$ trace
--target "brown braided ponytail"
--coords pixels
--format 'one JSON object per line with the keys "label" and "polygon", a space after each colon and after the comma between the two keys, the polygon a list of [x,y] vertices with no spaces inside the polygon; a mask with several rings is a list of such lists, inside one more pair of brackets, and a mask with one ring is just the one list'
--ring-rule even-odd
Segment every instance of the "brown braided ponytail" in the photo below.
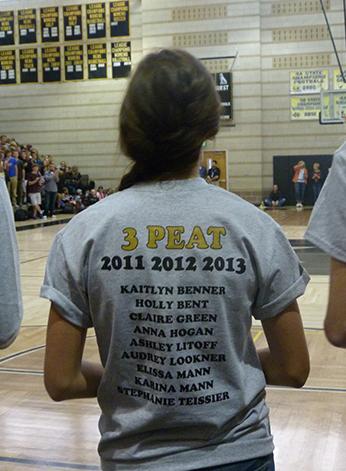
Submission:
{"label": "brown braided ponytail", "polygon": [[220,114],[220,102],[211,76],[201,62],[185,51],[179,50],[161,50],[160,52],[148,54],[139,64],[129,84],[120,112],[120,144],[122,152],[133,161],[132,169],[121,179],[119,190],[123,190],[137,183],[166,178],[171,178],[193,168],[198,160],[202,144],[206,139],[214,137],[218,133]]}

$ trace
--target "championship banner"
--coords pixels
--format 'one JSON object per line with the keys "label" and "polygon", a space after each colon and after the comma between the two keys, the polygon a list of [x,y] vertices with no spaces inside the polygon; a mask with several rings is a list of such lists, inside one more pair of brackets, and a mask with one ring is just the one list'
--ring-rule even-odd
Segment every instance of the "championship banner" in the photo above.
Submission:
{"label": "championship banner", "polygon": [[0,85],[12,84],[16,84],[16,56],[14,48],[13,50],[0,50]]}
{"label": "championship banner", "polygon": [[321,110],[321,100],[319,95],[314,96],[307,96],[291,97],[291,120],[319,120],[319,114]]}
{"label": "championship banner", "polygon": [[107,47],[106,43],[88,44],[87,48],[88,52],[88,79],[94,79],[107,78]]}
{"label": "championship banner", "polygon": [[[333,86],[334,90],[346,90],[346,83],[344,82],[339,69],[334,69],[333,72]],[[345,73],[346,75],[346,72]]]}
{"label": "championship banner", "polygon": [[0,14],[0,46],[9,45],[14,45],[14,11],[1,11]]}
{"label": "championship banner", "polygon": [[110,3],[110,20],[111,36],[114,37],[125,36],[129,36],[129,0],[118,0]]}
{"label": "championship banner", "polygon": [[219,94],[222,106],[221,119],[232,119],[232,76],[230,72],[219,73],[213,74],[216,82],[216,89]]}
{"label": "championship banner", "polygon": [[74,40],[82,40],[82,5],[71,5],[63,7],[64,27],[64,35],[65,41]]}
{"label": "championship banner", "polygon": [[112,45],[112,72],[113,78],[121,78],[126,77],[130,74],[131,70],[131,42],[113,42]]}
{"label": "championship banner", "polygon": [[312,70],[290,71],[290,94],[315,94],[319,93],[323,90],[328,90],[329,86],[329,78],[328,69],[322,70]]}
{"label": "championship banner", "polygon": [[336,110],[336,112],[338,115],[339,113],[342,118],[346,118],[346,93],[339,93],[334,95],[334,110]]}
{"label": "championship banner", "polygon": [[37,48],[31,48],[29,49],[20,49],[20,79],[21,83],[38,83],[38,52]]}
{"label": "championship banner", "polygon": [[42,48],[42,72],[43,82],[54,82],[61,81],[61,61],[60,46],[54,47],[48,47]]}
{"label": "championship banner", "polygon": [[78,44],[78,45],[65,46],[64,50],[65,68],[65,80],[69,81],[72,80],[84,80],[84,62],[83,45]]}
{"label": "championship banner", "polygon": [[88,39],[97,38],[104,38],[106,35],[106,18],[105,3],[96,3],[92,4],[87,4],[86,7],[87,31]]}
{"label": "championship banner", "polygon": [[40,12],[41,14],[41,28],[42,42],[59,42],[59,7],[47,7],[45,8],[41,8]]}
{"label": "championship banner", "polygon": [[37,26],[36,13],[36,9],[24,9],[18,11],[18,20],[19,40],[19,44],[37,43]]}

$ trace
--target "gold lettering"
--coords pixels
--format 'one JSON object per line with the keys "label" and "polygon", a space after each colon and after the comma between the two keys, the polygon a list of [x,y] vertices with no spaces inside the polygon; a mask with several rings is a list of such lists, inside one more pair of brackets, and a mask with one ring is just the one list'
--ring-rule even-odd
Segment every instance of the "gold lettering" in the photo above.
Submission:
{"label": "gold lettering", "polygon": [[185,230],[184,226],[168,226],[166,227],[167,231],[167,243],[166,248],[169,249],[180,249],[184,248],[185,242],[181,240],[181,234],[183,234]]}
{"label": "gold lettering", "polygon": [[148,240],[147,247],[151,249],[155,249],[158,247],[157,242],[163,240],[165,236],[165,231],[164,227],[160,226],[147,226],[148,232]]}
{"label": "gold lettering", "polygon": [[135,250],[137,248],[138,244],[137,233],[136,229],[135,229],[131,227],[125,227],[122,232],[125,236],[124,241],[128,243],[127,245],[122,245],[121,248],[122,250],[131,251]]}
{"label": "gold lettering", "polygon": [[222,247],[221,240],[221,236],[225,236],[226,234],[226,229],[223,227],[218,227],[210,226],[207,231],[207,234],[213,236],[212,243],[210,244],[210,248],[218,250],[223,248]]}
{"label": "gold lettering", "polygon": [[192,231],[190,238],[187,244],[186,245],[186,249],[191,249],[195,247],[201,249],[207,249],[208,245],[206,241],[202,230],[199,226],[195,226]]}

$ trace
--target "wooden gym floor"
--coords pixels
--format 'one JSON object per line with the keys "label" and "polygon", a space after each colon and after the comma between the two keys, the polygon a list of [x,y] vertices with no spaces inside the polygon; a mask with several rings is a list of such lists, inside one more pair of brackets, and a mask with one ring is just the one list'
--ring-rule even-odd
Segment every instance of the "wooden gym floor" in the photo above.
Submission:
{"label": "wooden gym floor", "polygon": [[[53,225],[44,225],[38,221],[35,229],[26,229],[27,223],[18,223],[18,234],[25,313],[21,332],[15,343],[5,351],[0,351],[0,467],[1,471],[78,470],[99,470],[97,450],[98,434],[97,426],[99,411],[96,400],[83,400],[54,403],[48,397],[44,389],[42,379],[42,368],[45,344],[45,330],[48,312],[48,302],[38,296],[48,252],[54,236],[62,226],[57,219]],[[328,291],[328,259],[316,249],[306,246],[302,238],[311,211],[271,210],[271,215],[281,224],[303,263],[311,274],[312,280],[300,302],[311,358],[312,368],[308,382],[302,390],[291,390],[287,388],[268,388],[268,401],[271,411],[271,423],[276,447],[275,452],[277,471],[344,471],[346,467],[346,351],[331,347],[325,340],[322,328]],[[94,335],[90,330],[86,346],[86,358],[97,360],[98,356]],[[254,324],[253,333],[257,347],[264,346],[265,340],[260,325]]]}

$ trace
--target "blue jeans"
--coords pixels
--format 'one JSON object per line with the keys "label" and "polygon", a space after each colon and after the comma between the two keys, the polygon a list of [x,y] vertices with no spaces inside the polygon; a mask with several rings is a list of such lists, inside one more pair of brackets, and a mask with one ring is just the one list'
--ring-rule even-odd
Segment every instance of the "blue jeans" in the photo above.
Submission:
{"label": "blue jeans", "polygon": [[318,182],[313,182],[312,188],[313,186],[313,190],[314,204],[318,198],[320,192],[322,187],[322,185],[320,181],[316,181]]}
{"label": "blue jeans", "polygon": [[259,458],[238,462],[226,465],[221,465],[213,467],[204,468],[199,471],[275,471],[275,467],[273,454],[267,456]]}
{"label": "blue jeans", "polygon": [[[265,198],[264,203],[266,207],[272,207],[272,201],[274,201],[270,198]],[[286,198],[283,197],[278,200],[278,207],[282,207],[284,206],[286,202]]]}
{"label": "blue jeans", "polygon": [[45,194],[45,212],[46,216],[52,216],[54,213],[55,208],[55,204],[57,192],[52,192],[46,191]]}
{"label": "blue jeans", "polygon": [[302,182],[297,182],[294,184],[295,190],[295,194],[297,203],[302,203],[304,199],[305,190],[306,184]]}

